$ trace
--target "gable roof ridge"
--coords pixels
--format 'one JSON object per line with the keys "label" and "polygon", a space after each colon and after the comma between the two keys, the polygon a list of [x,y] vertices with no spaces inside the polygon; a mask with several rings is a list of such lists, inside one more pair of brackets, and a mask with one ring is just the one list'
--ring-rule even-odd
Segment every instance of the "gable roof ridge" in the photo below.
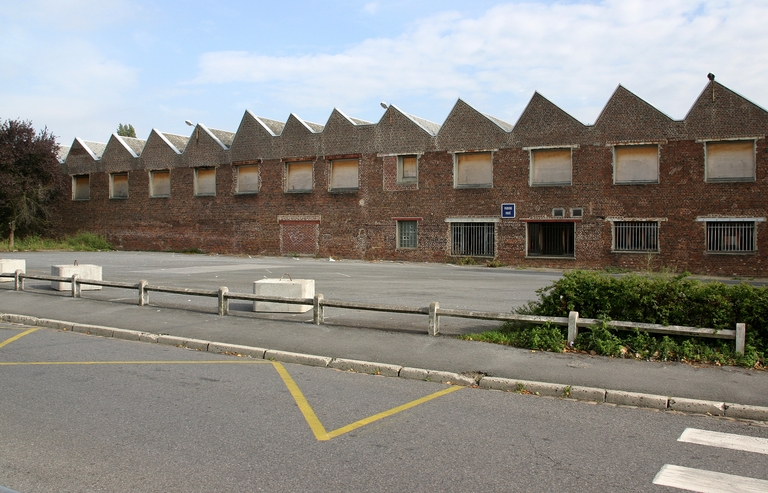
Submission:
{"label": "gable roof ridge", "polygon": [[709,90],[712,85],[716,85],[760,109],[761,110],[768,113],[766,109],[735,91],[720,83],[715,80],[712,80],[705,85],[705,86],[696,98],[683,119],[682,120],[683,122],[687,121],[692,112],[696,107],[699,100],[701,99],[705,92]]}
{"label": "gable roof ridge", "polygon": [[335,107],[333,111],[338,113],[352,124],[357,126],[358,125],[370,125],[375,124],[361,119],[355,118],[349,116],[341,110]]}
{"label": "gable roof ridge", "polygon": [[57,153],[57,157],[59,161],[60,164],[64,164],[66,161],[66,157],[67,159],[70,149],[71,151],[71,146],[59,146]]}
{"label": "gable roof ridge", "polygon": [[601,119],[606,110],[611,102],[616,96],[619,90],[623,90],[624,91],[647,106],[651,109],[660,114],[666,118],[671,122],[676,121],[672,117],[633,92],[619,83],[614,91],[606,102],[592,126],[595,126]]}
{"label": "gable roof ridge", "polygon": [[394,108],[400,113],[433,137],[437,135],[441,126],[441,125],[431,121],[421,118],[415,116],[407,113],[401,110],[400,108],[393,104],[388,107]]}
{"label": "gable roof ridge", "polygon": [[513,129],[512,125],[502,120],[492,116],[488,114],[483,113],[476,108],[465,100],[459,96],[456,103],[452,109],[450,114],[452,114],[458,104],[460,103],[465,105],[497,126],[504,131],[508,133]]}
{"label": "gable roof ridge", "polygon": [[113,133],[112,136],[114,138],[130,153],[132,157],[136,158],[140,156],[123,140],[123,136],[118,135],[117,133]]}
{"label": "gable roof ridge", "polygon": [[223,150],[227,150],[228,148],[218,137],[218,136],[213,133],[209,128],[202,123],[198,123],[197,125],[203,129]]}
{"label": "gable roof ridge", "polygon": [[[246,109],[246,113],[250,115],[258,124],[272,136],[275,137],[281,134],[285,126],[285,122],[282,122],[275,120],[255,115],[252,111]],[[279,132],[277,132],[275,127],[279,127]]]}
{"label": "gable roof ridge", "polygon": [[589,126],[583,123],[559,106],[551,101],[543,95],[537,90],[535,90],[533,95],[513,126],[513,130],[516,126],[517,127],[523,117],[530,107],[535,98],[540,98],[546,103],[557,109],[561,113],[580,126],[585,128]]}
{"label": "gable roof ridge", "polygon": [[[107,144],[96,142],[83,140],[76,136],[75,139],[89,154],[94,160],[100,160],[103,153],[103,151]],[[95,148],[90,147],[95,144],[99,147]],[[100,147],[101,153],[99,154],[95,153],[99,150]]]}
{"label": "gable roof ridge", "polygon": [[165,133],[161,132],[157,129],[153,129],[158,135],[172,150],[178,154],[183,153],[168,139],[167,135],[172,136],[184,138],[186,137],[177,134]]}
{"label": "gable roof ridge", "polygon": [[210,131],[222,142],[226,149],[230,148],[232,143],[234,140],[235,132],[226,131],[221,129],[209,128]]}
{"label": "gable roof ridge", "polygon": [[325,127],[323,125],[308,121],[301,118],[294,113],[290,113],[289,118],[294,117],[298,121],[313,134],[322,132]]}

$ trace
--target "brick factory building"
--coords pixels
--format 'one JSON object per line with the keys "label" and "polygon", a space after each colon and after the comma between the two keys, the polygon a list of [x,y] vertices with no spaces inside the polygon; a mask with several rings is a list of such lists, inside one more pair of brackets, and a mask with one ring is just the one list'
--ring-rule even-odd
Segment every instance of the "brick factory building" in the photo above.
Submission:
{"label": "brick factory building", "polygon": [[103,234],[119,249],[175,251],[195,249],[210,252],[441,262],[466,256],[520,267],[658,269],[728,276],[768,276],[768,226],[765,222],[768,191],[768,112],[713,80],[713,75],[683,121],[673,120],[620,85],[593,125],[584,125],[536,92],[515,125],[481,113],[460,99],[442,125],[420,119],[389,105],[379,123],[364,122],[334,110],[324,126],[291,115],[285,123],[258,117],[247,110],[235,134],[196,125],[188,137],[152,131],[145,141],[112,135],[106,144],[75,139],[61,167],[73,184],[58,207],[64,233],[86,230]]}

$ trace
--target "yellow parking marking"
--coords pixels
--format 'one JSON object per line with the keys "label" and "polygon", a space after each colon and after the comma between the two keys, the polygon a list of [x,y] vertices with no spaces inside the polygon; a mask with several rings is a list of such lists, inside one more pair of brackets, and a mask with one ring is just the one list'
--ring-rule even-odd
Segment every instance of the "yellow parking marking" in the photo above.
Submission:
{"label": "yellow parking marking", "polygon": [[0,362],[0,366],[13,366],[36,365],[139,365],[146,364],[150,365],[175,364],[266,364],[270,362],[266,361],[254,361],[244,360],[222,361],[215,360],[197,361],[183,361],[185,360],[176,361],[172,360],[168,361],[159,360],[157,361],[90,361],[78,362],[74,361],[52,362]]}
{"label": "yellow parking marking", "polygon": [[462,389],[464,387],[458,386],[452,386],[424,397],[358,421],[329,432],[324,427],[295,382],[284,367],[279,362],[273,362],[274,366],[280,375],[318,441],[326,441],[385,418],[406,410],[452,392]]}
{"label": "yellow parking marking", "polygon": [[27,330],[2,342],[0,342],[0,348],[1,348],[27,335],[39,329],[35,328],[32,328],[32,329]]}

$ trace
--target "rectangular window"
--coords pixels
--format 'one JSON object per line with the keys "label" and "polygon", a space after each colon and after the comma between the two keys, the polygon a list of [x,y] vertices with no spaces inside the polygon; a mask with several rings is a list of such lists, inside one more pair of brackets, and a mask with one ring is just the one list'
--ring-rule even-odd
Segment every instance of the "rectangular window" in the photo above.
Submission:
{"label": "rectangular window", "polygon": [[417,227],[418,221],[414,220],[401,220],[397,222],[397,248],[406,249],[413,249],[417,248]]}
{"label": "rectangular window", "polygon": [[236,194],[253,194],[258,192],[260,187],[259,174],[259,165],[241,165],[237,167],[237,183]]}
{"label": "rectangular window", "polygon": [[308,161],[306,162],[298,162],[286,163],[285,167],[286,173],[286,192],[301,193],[311,192],[313,189],[313,163]]}
{"label": "rectangular window", "polygon": [[659,154],[658,145],[624,145],[622,146],[614,146],[614,183],[619,184],[648,183],[659,183]]}
{"label": "rectangular window", "polygon": [[707,251],[721,253],[739,253],[752,252],[756,250],[755,235],[755,221],[726,221],[720,222],[714,221],[706,223]]}
{"label": "rectangular window", "polygon": [[356,191],[359,186],[358,169],[359,159],[344,159],[342,160],[335,160],[331,162],[331,184],[330,182],[331,191]]}
{"label": "rectangular window", "polygon": [[417,180],[417,156],[414,155],[410,156],[398,156],[397,171],[397,183],[415,183]]}
{"label": "rectangular window", "polygon": [[531,160],[530,185],[570,185],[572,180],[572,154],[571,149],[537,149],[531,151]]}
{"label": "rectangular window", "polygon": [[528,256],[574,257],[574,236],[575,228],[573,222],[528,222]]}
{"label": "rectangular window", "polygon": [[89,175],[73,175],[72,178],[72,200],[90,200],[90,179]]}
{"label": "rectangular window", "polygon": [[195,173],[194,192],[196,196],[216,196],[216,172],[215,168],[196,168]]}
{"label": "rectangular window", "polygon": [[128,173],[112,173],[110,176],[110,198],[115,199],[127,199],[129,191],[128,184]]}
{"label": "rectangular window", "polygon": [[460,153],[455,155],[455,168],[454,173],[455,179],[454,186],[457,188],[468,188],[472,187],[483,188],[492,188],[493,178],[492,152],[484,152],[482,153]]}
{"label": "rectangular window", "polygon": [[659,252],[658,241],[658,235],[659,223],[654,221],[617,221],[613,223],[614,251],[655,252]]}
{"label": "rectangular window", "polygon": [[755,142],[751,139],[741,141],[729,141],[707,142],[705,147],[706,157],[706,182],[745,181],[755,181]]}
{"label": "rectangular window", "polygon": [[471,256],[494,257],[495,231],[495,223],[465,222],[451,222],[452,249],[451,254],[455,256]]}
{"label": "rectangular window", "polygon": [[170,197],[170,170],[159,170],[157,171],[150,171],[150,197]]}

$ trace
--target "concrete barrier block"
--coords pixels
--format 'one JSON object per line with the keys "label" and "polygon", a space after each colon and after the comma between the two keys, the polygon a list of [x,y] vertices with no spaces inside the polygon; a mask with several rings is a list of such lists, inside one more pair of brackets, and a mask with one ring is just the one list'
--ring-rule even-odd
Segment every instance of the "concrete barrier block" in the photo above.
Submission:
{"label": "concrete barrier block", "polygon": [[78,324],[76,323],[72,325],[72,331],[75,332],[99,336],[108,337],[116,337],[114,334],[115,329],[108,327],[92,325],[84,324]]}
{"label": "concrete barrier block", "polygon": [[725,403],[703,400],[684,398],[679,398],[675,397],[669,399],[668,407],[672,410],[690,413],[707,414],[719,416],[724,415],[725,409]]}
{"label": "concrete barrier block", "polygon": [[[294,279],[296,280],[266,278],[261,280],[254,281],[253,289],[253,293],[257,295],[273,297],[296,298],[306,299],[315,297],[315,281],[312,279]],[[301,305],[267,302],[254,301],[253,311],[258,312],[301,313],[306,312],[313,309],[313,305]]]}
{"label": "concrete barrier block", "polygon": [[216,342],[211,342],[208,346],[208,352],[232,355],[245,356],[257,359],[263,359],[267,349],[254,347],[233,344]]}
{"label": "concrete barrier block", "polygon": [[404,367],[400,370],[399,375],[400,377],[418,380],[428,380],[429,370],[416,368]]}
{"label": "concrete barrier block", "polygon": [[333,360],[329,365],[330,368],[361,373],[373,374],[387,376],[398,376],[402,367],[397,365],[386,364],[347,359],[339,358]]}
{"label": "concrete barrier block", "polygon": [[668,406],[668,401],[667,397],[663,396],[648,394],[629,392],[608,390],[606,393],[605,402],[614,404],[649,408],[666,410]]}
{"label": "concrete barrier block", "polygon": [[[71,277],[76,274],[82,279],[98,280],[102,280],[102,266],[90,264],[84,264],[80,265],[53,265],[51,268],[51,275],[61,277]],[[71,290],[71,283],[65,282],[51,281],[51,287],[55,290],[62,291]],[[80,291],[91,290],[101,290],[103,286],[84,285],[80,285]]]}
{"label": "concrete barrier block", "polygon": [[768,422],[768,407],[734,404],[726,404],[724,415],[728,417]]}
{"label": "concrete barrier block", "polygon": [[327,367],[333,358],[304,354],[273,350],[267,350],[263,358],[286,363],[292,363],[312,366]]}
{"label": "concrete barrier block", "polygon": [[[24,274],[26,271],[26,261],[23,259],[0,259],[0,273],[6,274],[10,273],[12,274],[19,270],[21,270]],[[0,277],[0,282],[13,282],[15,278],[11,277]]]}
{"label": "concrete barrier block", "polygon": [[597,388],[574,386],[570,388],[569,398],[574,399],[587,401],[604,402],[606,395],[606,390]]}

